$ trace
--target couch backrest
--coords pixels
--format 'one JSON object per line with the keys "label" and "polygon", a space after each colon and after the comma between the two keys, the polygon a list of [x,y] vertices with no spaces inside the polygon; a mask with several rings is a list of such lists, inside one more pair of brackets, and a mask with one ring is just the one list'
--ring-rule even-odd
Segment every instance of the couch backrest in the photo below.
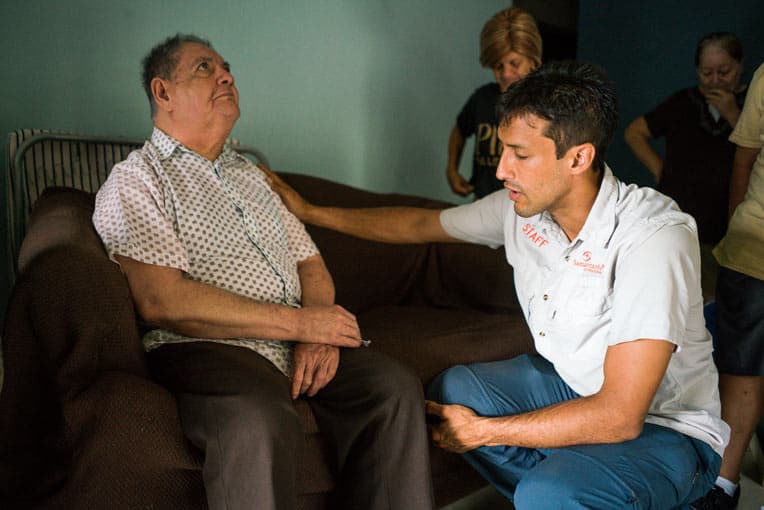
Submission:
{"label": "couch backrest", "polygon": [[[335,283],[337,303],[358,314],[378,305],[403,304],[424,304],[450,308],[470,308],[492,313],[515,311],[519,308],[515,294],[512,268],[506,261],[503,250],[468,244],[408,244],[394,245],[363,240],[325,229],[309,226],[308,230],[319,248]],[[316,177],[299,174],[281,173],[281,177],[313,204],[352,208],[365,207],[404,206],[442,209],[452,204],[411,195],[374,193]]]}
{"label": "couch backrest", "polygon": [[[454,245],[395,245],[365,241],[321,228],[309,227],[335,280],[338,303],[355,312],[361,312],[378,305],[424,302],[446,307],[470,307],[498,313],[517,307],[512,281],[512,271],[504,259],[501,251],[478,246]],[[129,152],[144,142],[136,139],[108,138],[24,130],[12,134],[9,138],[12,159],[8,218],[11,228],[12,276],[47,245],[64,235],[94,235],[93,231],[85,233],[56,228],[56,222],[66,214],[82,214],[82,208],[72,208],[72,204],[60,203],[56,205],[56,215],[43,215],[50,224],[39,230],[36,237],[25,242],[24,253],[19,252],[31,209],[41,194],[50,187],[67,187],[94,193],[106,179],[113,165],[126,157]],[[411,195],[374,193],[317,177],[297,174],[284,174],[284,178],[309,200],[317,204],[347,207],[406,206],[441,209],[452,204]],[[262,153],[251,147],[237,146],[237,150],[267,163]]]}

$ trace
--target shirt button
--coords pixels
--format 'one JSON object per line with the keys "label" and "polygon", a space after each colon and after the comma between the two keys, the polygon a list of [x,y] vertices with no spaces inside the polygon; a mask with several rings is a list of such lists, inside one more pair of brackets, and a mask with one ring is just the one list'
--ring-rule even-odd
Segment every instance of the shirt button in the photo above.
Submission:
{"label": "shirt button", "polygon": [[548,296],[546,293],[544,296],[543,294],[543,299],[544,301],[548,300]]}
{"label": "shirt button", "polygon": [[570,256],[568,255],[567,255],[564,257],[565,261],[569,261]]}
{"label": "shirt button", "polygon": [[539,336],[543,337],[545,336],[545,332],[541,331],[540,333],[539,331]]}

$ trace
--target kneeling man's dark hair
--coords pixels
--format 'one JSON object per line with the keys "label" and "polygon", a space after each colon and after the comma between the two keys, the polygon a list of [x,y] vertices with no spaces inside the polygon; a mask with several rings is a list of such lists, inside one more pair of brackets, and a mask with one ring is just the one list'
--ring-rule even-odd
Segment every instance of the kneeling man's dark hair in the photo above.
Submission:
{"label": "kneeling man's dark hair", "polygon": [[617,124],[618,110],[614,86],[603,69],[591,63],[572,61],[561,61],[546,64],[510,86],[501,96],[497,105],[497,116],[500,125],[505,125],[516,118],[532,115],[550,122],[544,135],[554,140],[557,158],[561,158],[572,146],[588,142],[593,144],[596,151],[593,168],[598,171],[604,169],[604,160],[607,148],[613,136]]}

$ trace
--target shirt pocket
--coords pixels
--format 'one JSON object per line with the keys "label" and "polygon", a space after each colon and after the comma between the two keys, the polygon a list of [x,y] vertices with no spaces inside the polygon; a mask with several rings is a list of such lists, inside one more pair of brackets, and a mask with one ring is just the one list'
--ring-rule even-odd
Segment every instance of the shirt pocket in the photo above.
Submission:
{"label": "shirt pocket", "polygon": [[562,317],[566,317],[573,321],[580,320],[586,321],[594,317],[600,317],[612,308],[612,289],[605,288],[601,288],[597,286],[582,286],[573,290],[569,295],[568,301],[559,307],[562,311]]}
{"label": "shirt pocket", "polygon": [[591,341],[604,334],[611,321],[610,312],[612,307],[613,297],[613,290],[602,285],[588,285],[584,284],[569,290],[563,299],[558,300],[553,308],[549,322],[549,329],[564,339],[563,343],[570,346],[571,350],[578,350],[582,344]]}

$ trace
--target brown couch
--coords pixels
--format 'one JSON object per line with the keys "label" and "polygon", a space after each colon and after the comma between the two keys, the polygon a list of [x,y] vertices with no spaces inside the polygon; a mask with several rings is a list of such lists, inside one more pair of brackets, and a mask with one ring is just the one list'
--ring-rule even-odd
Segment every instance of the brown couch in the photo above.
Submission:
{"label": "brown couch", "polygon": [[[72,189],[52,188],[37,201],[19,257],[19,274],[7,311],[2,341],[6,377],[0,397],[0,508],[79,509],[200,509],[206,507],[201,476],[201,454],[183,438],[173,396],[153,381],[147,369],[128,287],[117,266],[109,261],[91,224],[93,195]],[[515,298],[511,270],[500,250],[468,245],[386,245],[357,239],[311,226],[311,232],[336,282],[337,302],[357,314],[364,336],[373,340],[373,346],[411,367],[425,384],[437,373],[454,364],[507,358],[531,350],[530,337]],[[334,486],[328,455],[307,403],[297,400],[305,431],[304,456],[299,466],[300,506],[306,509],[327,508],[326,495]],[[412,196],[370,193],[319,178],[285,173],[283,177],[312,202],[342,206],[406,205],[441,208],[443,203]],[[485,485],[460,457],[433,448],[431,452],[435,498],[440,507]]]}

